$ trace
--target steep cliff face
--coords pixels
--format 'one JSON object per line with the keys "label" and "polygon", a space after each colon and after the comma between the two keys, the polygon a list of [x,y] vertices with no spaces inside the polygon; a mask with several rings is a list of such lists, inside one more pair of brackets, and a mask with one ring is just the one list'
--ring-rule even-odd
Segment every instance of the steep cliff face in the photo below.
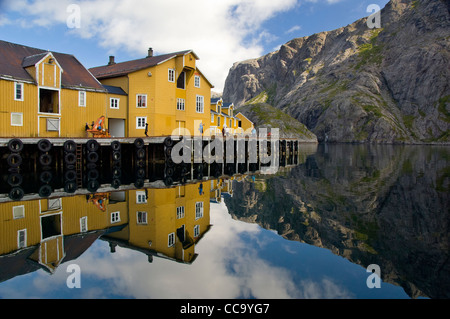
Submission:
{"label": "steep cliff face", "polygon": [[266,102],[294,117],[304,124],[322,141],[326,139],[331,142],[414,143],[449,143],[450,115],[450,46],[450,5],[444,0],[411,1],[407,0],[391,0],[381,12],[381,29],[368,29],[366,17],[340,29],[291,40],[277,51],[256,59],[234,63],[225,82],[224,99],[240,106],[251,101]]}

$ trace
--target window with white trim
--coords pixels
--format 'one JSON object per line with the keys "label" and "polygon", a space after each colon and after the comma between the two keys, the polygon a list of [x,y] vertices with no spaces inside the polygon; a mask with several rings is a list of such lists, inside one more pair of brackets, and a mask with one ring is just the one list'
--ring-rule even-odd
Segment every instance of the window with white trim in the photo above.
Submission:
{"label": "window with white trim", "polygon": [[175,81],[175,70],[173,69],[168,69],[168,81],[174,83]]}
{"label": "window with white trim", "polygon": [[177,217],[175,218],[180,219],[185,217],[185,208],[184,206],[180,206],[176,208]]}
{"label": "window with white trim", "polygon": [[145,191],[136,191],[136,203],[139,204],[143,204],[147,203],[147,196]]}
{"label": "window with white trim", "polygon": [[79,91],[79,106],[82,107],[86,107],[86,92],[84,91]]}
{"label": "window with white trim", "polygon": [[17,245],[18,249],[27,247],[27,230],[25,229],[21,229],[23,230],[18,230],[17,235]]}
{"label": "window with white trim", "polygon": [[13,219],[20,219],[25,217],[25,210],[24,205],[20,205],[22,206],[14,206],[13,209]]}
{"label": "window with white trim", "polygon": [[112,212],[111,215],[111,220],[110,218],[111,223],[116,223],[120,222],[120,213],[119,211],[117,212]]}
{"label": "window with white trim", "polygon": [[147,95],[145,94],[137,94],[136,97],[136,107],[139,108],[146,108],[147,106]]}
{"label": "window with white trim", "polygon": [[147,120],[147,117],[136,117],[136,129],[145,129],[145,125]]}
{"label": "window with white trim", "polygon": [[203,217],[203,202],[196,202],[195,207],[195,220],[199,219]]}
{"label": "window with white trim", "polygon": [[118,98],[110,98],[110,108],[113,109],[119,109],[119,105],[120,99]]}
{"label": "window with white trim", "polygon": [[179,110],[184,111],[185,109],[185,99],[181,98],[177,98],[177,110]]}
{"label": "window with white trim", "polygon": [[24,101],[24,97],[23,90],[24,86],[23,83],[21,83],[15,82],[14,89],[14,100],[19,101]]}
{"label": "window with white trim", "polygon": [[11,113],[11,126],[23,126],[23,113]]}
{"label": "window with white trim", "polygon": [[168,247],[172,247],[175,243],[175,233],[173,232],[174,233],[170,233],[168,236]]}
{"label": "window with white trim", "polygon": [[80,218],[80,232],[86,232],[88,231],[87,220],[87,216],[85,216]]}
{"label": "window with white trim", "polygon": [[195,74],[194,81],[194,87],[199,88],[200,88],[200,76],[196,75]]}
{"label": "window with white trim", "polygon": [[214,114],[211,114],[211,123],[214,123]]}
{"label": "window with white trim", "polygon": [[194,237],[198,237],[200,234],[200,225],[195,225],[194,228]]}
{"label": "window with white trim", "polygon": [[196,109],[197,113],[204,113],[204,97],[200,95],[197,95],[196,98]]}
{"label": "window with white trim", "polygon": [[137,213],[137,224],[142,225],[146,225],[147,223],[147,212],[139,211]]}

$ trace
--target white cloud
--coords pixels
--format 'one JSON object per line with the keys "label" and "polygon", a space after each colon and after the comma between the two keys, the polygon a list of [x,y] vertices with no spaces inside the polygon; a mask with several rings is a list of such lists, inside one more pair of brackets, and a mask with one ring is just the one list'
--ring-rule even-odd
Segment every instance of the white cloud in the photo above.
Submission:
{"label": "white cloud", "polygon": [[[261,29],[262,23],[279,13],[293,8],[299,0],[223,0],[219,1],[203,0],[155,0],[151,1],[139,0],[86,0],[76,2],[81,10],[81,28],[68,30],[84,38],[95,38],[110,54],[119,49],[126,48],[131,54],[144,56],[149,46],[153,47],[156,54],[160,54],[192,48],[200,57],[199,66],[220,92],[222,88],[229,69],[234,62],[260,56],[263,52],[262,44],[273,36]],[[63,0],[59,1],[49,0],[32,1],[22,0],[6,0],[7,9],[19,13],[28,18],[30,24],[46,27],[55,24],[65,25],[69,14],[66,9],[74,0]]]}
{"label": "white cloud", "polygon": [[284,33],[287,33],[285,34],[293,33],[293,32],[301,30],[301,26],[297,25],[296,25],[292,27]]}

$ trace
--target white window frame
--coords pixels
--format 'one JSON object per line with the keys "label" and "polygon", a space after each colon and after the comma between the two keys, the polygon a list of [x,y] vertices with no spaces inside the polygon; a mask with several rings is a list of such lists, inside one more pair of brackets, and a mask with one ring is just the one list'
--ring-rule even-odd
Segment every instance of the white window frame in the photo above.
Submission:
{"label": "white window frame", "polygon": [[[148,104],[147,94],[136,94],[136,108],[147,108]],[[140,103],[139,104],[140,100],[139,97],[145,98],[145,106],[141,106],[139,105]]]}
{"label": "white window frame", "polygon": [[[11,126],[23,126],[23,113],[16,112],[12,112],[11,115]],[[20,124],[15,124],[13,120],[14,115],[15,116],[20,116]]]}
{"label": "white window frame", "polygon": [[21,219],[25,217],[25,206],[23,205],[19,205],[21,206],[14,206],[12,207],[13,219]]}
{"label": "white window frame", "polygon": [[[24,101],[24,84],[19,82],[14,82],[14,100],[17,101]],[[18,93],[17,95],[18,90],[16,89],[20,88],[20,96],[18,99]]]}
{"label": "white window frame", "polygon": [[78,102],[79,107],[86,107],[86,102],[87,96],[86,91],[79,91]]}
{"label": "white window frame", "polygon": [[215,117],[213,113],[211,113],[211,123],[214,123],[214,119]]}
{"label": "white window frame", "polygon": [[203,217],[203,211],[204,207],[203,202],[196,202],[195,205],[195,220],[197,220]]}
{"label": "white window frame", "polygon": [[168,72],[168,81],[172,83],[175,83],[175,71],[174,69],[170,69],[169,67]]}
{"label": "white window frame", "polygon": [[[22,229],[17,231],[17,245],[18,249],[24,248],[27,247],[27,229]],[[23,241],[22,243],[20,239],[22,233],[23,235],[24,233],[23,237]]]}
{"label": "white window frame", "polygon": [[110,108],[113,109],[119,109],[120,99],[121,98],[110,98]]}
{"label": "white window frame", "polygon": [[169,234],[168,235],[168,247],[171,247],[175,245],[175,233],[173,232]]}
{"label": "white window frame", "polygon": [[176,209],[176,219],[181,219],[185,217],[185,207],[183,206],[178,206]]}
{"label": "white window frame", "polygon": [[117,223],[121,221],[120,216],[120,211],[115,211],[117,212],[111,212],[110,219],[111,224]]}
{"label": "white window frame", "polygon": [[181,111],[185,111],[185,99],[181,98],[177,98],[177,110]]}
{"label": "white window frame", "polygon": [[143,204],[147,203],[147,196],[145,191],[136,191],[136,204]]}
{"label": "white window frame", "polygon": [[86,216],[84,216],[80,218],[80,231],[81,233],[89,231],[88,230],[88,217]]}
{"label": "white window frame", "polygon": [[198,237],[200,234],[200,225],[195,225],[194,228],[194,232],[193,230],[194,236],[194,237]]}
{"label": "white window frame", "polygon": [[[145,129],[145,125],[147,122],[147,117],[136,117],[136,129]],[[143,123],[141,123],[142,121],[143,118]]]}
{"label": "white window frame", "polygon": [[220,119],[221,119],[219,115],[218,118],[217,125],[220,126],[221,124],[220,123]]}
{"label": "white window frame", "polygon": [[199,113],[204,113],[204,96],[200,95],[196,95],[196,112]]}
{"label": "white window frame", "polygon": [[199,88],[200,88],[200,84],[201,82],[200,77],[199,75],[195,75],[194,78],[194,87]]}
{"label": "white window frame", "polygon": [[137,211],[136,214],[136,221],[138,225],[147,225],[148,223],[148,213],[144,211]]}

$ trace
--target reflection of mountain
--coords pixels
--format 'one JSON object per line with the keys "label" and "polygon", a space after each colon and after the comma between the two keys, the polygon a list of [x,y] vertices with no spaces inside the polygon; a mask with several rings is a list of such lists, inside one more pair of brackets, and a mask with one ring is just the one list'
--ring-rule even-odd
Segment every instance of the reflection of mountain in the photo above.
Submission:
{"label": "reflection of mountain", "polygon": [[288,176],[262,177],[252,182],[234,183],[234,197],[226,199],[226,204],[234,218],[259,224],[265,228],[274,229],[285,238],[327,248],[337,254],[365,267],[373,263],[380,265],[384,281],[401,285],[411,297],[450,298],[449,231],[449,192],[448,149],[433,147],[371,146],[337,145],[332,146],[322,145],[316,154],[308,157],[305,163],[293,169]]}

